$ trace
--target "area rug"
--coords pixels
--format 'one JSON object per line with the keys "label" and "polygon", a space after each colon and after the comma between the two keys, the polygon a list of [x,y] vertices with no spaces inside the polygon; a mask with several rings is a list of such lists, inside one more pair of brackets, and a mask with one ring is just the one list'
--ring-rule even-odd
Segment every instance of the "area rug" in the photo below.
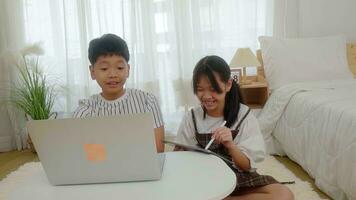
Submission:
{"label": "area rug", "polygon": [[[259,174],[267,174],[272,176],[279,181],[284,182],[295,181],[295,184],[286,184],[287,188],[288,186],[294,194],[296,200],[318,200],[322,199],[323,200],[329,198],[322,198],[318,193],[314,191],[310,183],[306,181],[304,181],[297,177],[287,168],[276,159],[272,156],[268,156],[263,162],[257,163],[258,169]],[[41,167],[39,162],[31,162],[23,165],[17,171],[13,172],[0,182],[0,199],[6,199],[8,193],[16,190],[16,185],[20,183],[25,178],[36,168]]]}
{"label": "area rug", "polygon": [[272,176],[276,179],[281,182],[288,182],[293,181],[296,183],[292,184],[286,184],[287,187],[293,192],[295,199],[296,200],[319,200],[330,199],[328,198],[322,197],[316,192],[314,190],[311,184],[311,183],[302,180],[296,176],[287,168],[282,164],[275,158],[272,156],[268,156],[263,162],[259,163],[257,163],[258,172],[261,174],[271,175]]}
{"label": "area rug", "polygon": [[1,181],[0,182],[0,200],[4,199],[8,199],[8,194],[12,193],[12,192],[16,191],[16,187],[23,182],[24,179],[32,174],[33,170],[34,170],[39,167],[42,167],[40,162],[28,162],[30,163],[26,163],[20,167],[15,171],[11,173],[5,178]]}

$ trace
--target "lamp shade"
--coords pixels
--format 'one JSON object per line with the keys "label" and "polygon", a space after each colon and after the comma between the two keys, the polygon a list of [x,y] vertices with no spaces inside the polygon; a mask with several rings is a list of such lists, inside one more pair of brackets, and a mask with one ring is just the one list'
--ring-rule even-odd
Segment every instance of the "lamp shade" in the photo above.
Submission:
{"label": "lamp shade", "polygon": [[256,57],[249,48],[239,48],[234,55],[230,63],[230,67],[238,67],[261,66],[260,62],[258,61]]}

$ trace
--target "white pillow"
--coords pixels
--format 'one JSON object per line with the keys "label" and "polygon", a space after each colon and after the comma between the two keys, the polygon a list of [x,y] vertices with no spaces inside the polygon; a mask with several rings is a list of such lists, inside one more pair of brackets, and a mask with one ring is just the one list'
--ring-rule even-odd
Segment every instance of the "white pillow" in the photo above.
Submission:
{"label": "white pillow", "polygon": [[280,39],[262,36],[258,38],[261,44],[262,56],[265,70],[265,74],[271,91],[289,83],[296,82],[342,79],[352,79],[353,77],[351,72],[348,67],[346,52],[346,39],[342,36],[336,36],[313,38],[287,39]]}

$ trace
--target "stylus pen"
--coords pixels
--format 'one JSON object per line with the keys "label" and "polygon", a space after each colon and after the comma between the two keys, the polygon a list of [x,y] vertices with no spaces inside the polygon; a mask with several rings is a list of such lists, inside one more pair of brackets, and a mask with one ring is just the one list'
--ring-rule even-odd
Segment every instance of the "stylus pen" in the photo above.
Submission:
{"label": "stylus pen", "polygon": [[[208,144],[206,145],[205,150],[209,149],[209,148],[214,141],[216,139],[212,137]],[[226,123],[226,121],[224,121],[220,126],[220,127],[224,127],[224,126]]]}

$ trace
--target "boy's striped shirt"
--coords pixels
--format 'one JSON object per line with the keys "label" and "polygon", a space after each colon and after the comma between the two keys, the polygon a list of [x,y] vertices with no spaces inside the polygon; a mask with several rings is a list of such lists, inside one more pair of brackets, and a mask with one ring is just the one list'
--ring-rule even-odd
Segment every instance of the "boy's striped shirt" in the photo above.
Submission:
{"label": "boy's striped shirt", "polygon": [[109,116],[127,114],[131,114],[151,112],[153,114],[154,122],[154,128],[160,127],[164,125],[161,111],[158,102],[156,98],[153,94],[136,89],[126,89],[125,94],[119,98],[113,101],[109,101],[105,99],[99,94],[93,95],[88,99],[84,99],[79,101],[79,105],[73,114],[74,118],[96,117],[105,116]]}

